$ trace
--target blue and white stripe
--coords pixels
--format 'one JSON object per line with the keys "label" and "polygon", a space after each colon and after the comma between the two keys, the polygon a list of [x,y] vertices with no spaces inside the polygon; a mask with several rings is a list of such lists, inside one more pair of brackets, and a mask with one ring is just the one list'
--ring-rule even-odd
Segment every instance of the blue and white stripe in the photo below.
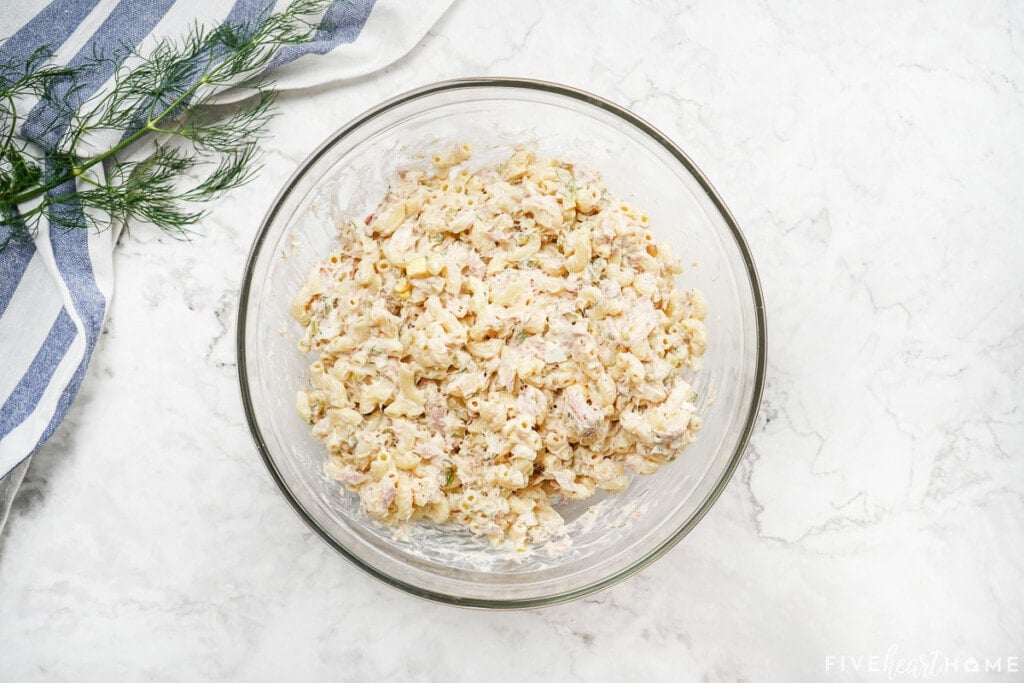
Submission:
{"label": "blue and white stripe", "polygon": [[[65,230],[43,223],[33,244],[13,244],[0,253],[0,530],[31,454],[54,433],[78,392],[101,331],[113,287],[112,254],[121,226],[91,214],[107,230]],[[0,59],[24,61],[41,45],[54,49],[53,63],[78,64],[98,49],[107,54],[131,45],[144,54],[148,45],[162,37],[179,37],[196,21],[206,24],[249,21],[271,8],[282,9],[287,0],[205,0],[201,3],[178,0],[28,0],[3,8],[0,25]],[[322,27],[308,44],[284,48],[271,63],[278,89],[302,88],[352,79],[380,69],[411,49],[448,7],[452,0],[428,0],[410,4],[397,0],[336,0],[322,17]],[[18,129],[39,150],[52,150],[67,124],[43,102],[19,102],[20,110],[29,112]],[[96,72],[89,82],[80,83],[82,102],[110,87],[112,72]],[[72,223],[84,223],[81,206],[67,205],[58,207]],[[104,149],[113,141],[101,137],[87,142],[93,149]],[[74,189],[68,184],[50,191],[56,196]],[[230,90],[217,95],[226,102],[234,98]]]}

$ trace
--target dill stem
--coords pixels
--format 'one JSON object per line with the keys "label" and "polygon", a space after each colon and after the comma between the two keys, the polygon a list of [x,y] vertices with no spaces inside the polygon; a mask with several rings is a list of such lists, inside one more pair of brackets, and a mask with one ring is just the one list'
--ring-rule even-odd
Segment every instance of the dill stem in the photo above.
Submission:
{"label": "dill stem", "polygon": [[169,113],[181,104],[197,90],[199,86],[205,83],[205,75],[187,89],[162,112],[154,118],[147,117],[147,124],[106,151],[92,158],[80,165],[73,166],[72,172],[66,174],[46,184],[15,196],[10,200],[12,204],[18,204],[38,197],[68,181],[80,176],[85,171],[118,153],[154,130],[156,125]]}
{"label": "dill stem", "polygon": [[[318,26],[304,17],[329,7],[329,0],[289,0],[287,9],[279,14],[266,9],[253,23],[227,24],[209,32],[196,24],[184,38],[161,40],[149,57],[136,53],[142,61],[138,68],[128,68],[123,61],[114,63],[114,86],[107,94],[77,102],[73,83],[83,70],[111,61],[98,54],[81,67],[45,67],[53,52],[42,48],[29,61],[21,80],[0,87],[0,114],[5,115],[10,102],[10,123],[0,115],[0,228],[10,228],[0,240],[0,253],[11,243],[33,239],[45,214],[55,221],[70,220],[51,208],[78,198],[84,208],[100,208],[123,217],[141,216],[167,232],[177,232],[201,218],[202,212],[190,212],[179,205],[204,202],[251,179],[258,137],[270,116],[273,99],[258,80],[259,102],[227,117],[196,111],[211,100],[206,88],[239,83],[260,73],[282,46],[307,42]],[[15,100],[20,92],[31,92],[43,99],[52,98],[60,117],[50,121],[49,134],[60,134],[55,144],[23,145],[18,135],[19,119]],[[117,156],[151,134],[175,137],[183,148],[171,150],[160,145],[146,159],[126,160]],[[225,158],[190,190],[177,192],[174,183],[216,154]],[[104,131],[118,137],[97,151],[81,141]],[[98,178],[88,170],[109,161],[110,178]],[[66,76],[72,79],[71,91],[53,91],[51,86]],[[0,63],[0,74],[19,74],[20,64]],[[85,211],[85,224],[94,219]]]}
{"label": "dill stem", "polygon": [[11,125],[7,135],[5,144],[2,151],[6,152],[11,149],[8,145],[14,138],[14,136],[17,130],[17,126],[16,105],[13,97],[10,93],[6,93],[6,98],[9,102],[11,107],[10,111],[11,113]]}

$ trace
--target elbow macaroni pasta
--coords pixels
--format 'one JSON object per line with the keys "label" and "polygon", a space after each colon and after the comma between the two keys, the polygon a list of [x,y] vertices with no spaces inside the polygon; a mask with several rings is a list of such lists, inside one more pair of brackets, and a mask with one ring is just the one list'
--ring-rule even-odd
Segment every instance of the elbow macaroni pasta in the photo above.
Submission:
{"label": "elbow macaroni pasta", "polygon": [[407,170],[399,174],[378,210],[361,224],[351,220],[338,226],[340,246],[314,268],[293,301],[292,314],[306,329],[299,350],[318,354],[310,369],[310,386],[297,394],[296,408],[330,452],[325,472],[359,494],[366,515],[393,525],[423,518],[439,523],[454,522],[499,544],[508,540],[517,551],[561,533],[564,523],[552,506],[553,498],[587,498],[600,489],[616,493],[628,487],[628,472],[651,473],[693,440],[701,424],[694,407],[695,393],[683,374],[697,369],[707,346],[704,299],[698,291],[678,291],[673,279],[682,269],[667,244],[655,243],[645,215],[607,193],[597,174],[520,149],[495,169],[467,170],[468,144],[433,156],[432,171]]}

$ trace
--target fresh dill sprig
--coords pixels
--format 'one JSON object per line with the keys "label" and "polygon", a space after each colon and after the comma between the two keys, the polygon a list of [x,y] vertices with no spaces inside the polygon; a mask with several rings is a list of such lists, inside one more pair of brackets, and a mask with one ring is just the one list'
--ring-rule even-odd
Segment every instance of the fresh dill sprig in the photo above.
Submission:
{"label": "fresh dill sprig", "polygon": [[[331,4],[330,0],[295,0],[280,13],[265,13],[256,20],[210,28],[195,25],[182,39],[162,39],[145,56],[127,48],[118,56],[95,54],[79,66],[50,66],[51,48],[38,48],[26,62],[0,63],[0,252],[11,243],[32,240],[44,215],[58,228],[104,227],[86,208],[94,209],[116,221],[142,219],[175,236],[183,237],[206,212],[197,206],[251,180],[258,169],[258,145],[273,114],[274,93],[269,82],[255,79],[282,47],[311,40],[320,25],[312,18]],[[210,98],[220,90],[243,82],[254,93],[241,108],[211,107]],[[113,69],[112,86],[97,96],[85,99],[80,92],[88,74],[101,69]],[[32,129],[19,136],[19,103],[37,99],[48,116],[34,122]],[[118,155],[154,133],[164,137],[151,155],[140,161],[121,161]],[[105,133],[118,141],[99,153],[88,148],[88,140]],[[89,170],[100,163],[106,172],[104,181]],[[183,176],[194,180],[182,188]]]}

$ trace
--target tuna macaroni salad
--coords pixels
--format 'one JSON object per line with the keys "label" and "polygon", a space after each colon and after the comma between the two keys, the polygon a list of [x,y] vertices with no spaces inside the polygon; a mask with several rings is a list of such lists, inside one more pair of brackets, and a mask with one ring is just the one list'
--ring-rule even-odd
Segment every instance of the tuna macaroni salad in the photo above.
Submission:
{"label": "tuna macaroni salad", "polygon": [[417,519],[461,525],[499,545],[508,542],[518,551],[561,534],[564,522],[552,504],[558,499],[586,499],[598,489],[617,493],[628,486],[627,471],[650,474],[692,442],[702,423],[694,408],[695,391],[683,376],[697,369],[706,348],[704,299],[699,292],[678,290],[673,279],[682,267],[667,245],[654,241],[645,213],[607,193],[598,174],[521,149],[496,167],[468,169],[469,145],[433,157],[432,169],[400,172],[376,212],[364,221],[349,221],[338,226],[338,247],[312,270],[293,302],[292,313],[306,328],[299,350],[314,353],[309,386],[297,394],[297,409],[329,451],[326,473],[359,495],[365,515],[398,527]]}

